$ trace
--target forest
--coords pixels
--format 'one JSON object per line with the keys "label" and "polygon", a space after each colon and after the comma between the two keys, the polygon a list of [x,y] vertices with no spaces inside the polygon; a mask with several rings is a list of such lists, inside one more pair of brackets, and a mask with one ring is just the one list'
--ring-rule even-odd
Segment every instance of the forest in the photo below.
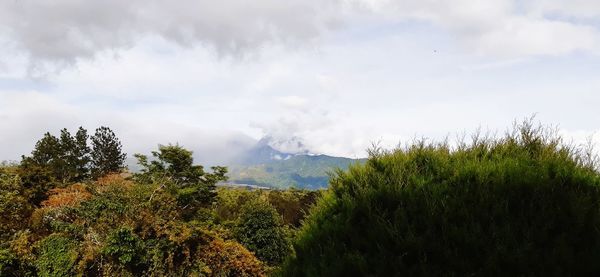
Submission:
{"label": "forest", "polygon": [[140,154],[135,155],[142,170],[133,174],[125,170],[125,158],[120,141],[109,128],[101,127],[90,137],[82,127],[73,135],[64,128],[57,138],[48,132],[37,142],[33,151],[18,164],[4,163],[0,170],[0,276],[262,276],[272,272],[291,252],[291,241],[307,210],[320,195],[319,191],[284,190],[251,190],[231,188],[217,188],[217,183],[226,180],[227,168],[214,166],[208,173],[202,166],[194,164],[191,152],[178,145],[160,146],[150,157]]}
{"label": "forest", "polygon": [[0,276],[402,276],[595,275],[600,272],[600,178],[597,159],[592,149],[566,143],[553,129],[525,120],[501,137],[474,134],[470,140],[455,143],[418,141],[392,150],[372,148],[366,161],[330,173],[329,187],[325,190],[273,189],[249,189],[219,186],[228,178],[227,167],[217,166],[208,169],[194,163],[192,152],[177,144],[160,145],[150,154],[134,154],[141,171],[127,171],[121,141],[109,127],[99,127],[92,136],[82,127],[72,134],[65,128],[56,136],[47,132],[20,162],[4,162],[0,168]]}

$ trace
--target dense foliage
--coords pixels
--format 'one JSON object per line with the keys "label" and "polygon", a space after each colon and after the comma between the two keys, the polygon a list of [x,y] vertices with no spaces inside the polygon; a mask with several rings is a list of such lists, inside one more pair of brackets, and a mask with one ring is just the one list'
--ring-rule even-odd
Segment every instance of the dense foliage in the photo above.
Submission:
{"label": "dense foliage", "polygon": [[234,235],[236,239],[251,251],[252,251],[262,260],[272,265],[280,264],[289,252],[290,247],[288,239],[280,217],[275,209],[267,201],[250,201],[240,208],[242,208],[241,214],[234,229]]}
{"label": "dense foliage", "polygon": [[212,173],[208,173],[204,171],[203,166],[193,164],[192,152],[178,145],[170,145],[166,146],[160,145],[158,151],[151,152],[155,160],[149,161],[147,156],[139,154],[135,155],[141,168],[141,173],[135,174],[135,179],[141,183],[151,183],[160,184],[162,188],[168,190],[175,196],[178,203],[183,209],[187,215],[192,216],[200,209],[211,205],[216,195],[215,191],[217,182],[226,180],[227,168],[219,166],[212,167]]}
{"label": "dense foliage", "polygon": [[471,144],[460,143],[456,148],[445,144],[430,144],[420,142],[392,152],[374,151],[365,165],[355,165],[346,172],[339,171],[332,180],[330,189],[312,210],[294,244],[295,255],[287,261],[282,276],[548,276],[590,276],[600,274],[600,175],[591,159],[574,147],[567,146],[551,131],[534,125],[527,121],[500,139],[485,139],[475,136]]}
{"label": "dense foliage", "polygon": [[[89,138],[81,127],[76,136],[71,137],[67,130],[63,130],[59,139],[47,133],[37,144],[30,157],[24,157],[20,164],[0,164],[0,276],[264,276],[273,270],[290,252],[289,242],[309,206],[313,204],[319,193],[295,190],[284,192],[215,187],[218,182],[226,179],[226,167],[213,167],[211,171],[204,171],[202,166],[194,164],[191,152],[178,145],[160,146],[151,158],[136,154],[143,171],[133,174],[122,170],[124,157],[118,140],[109,128],[100,128],[95,137]],[[245,208],[251,203],[260,203],[261,210]],[[248,222],[262,222],[257,226],[248,226]],[[266,244],[255,238],[267,238]],[[92,140],[92,147],[87,147],[87,140]]]}
{"label": "dense foliage", "polygon": [[226,167],[213,167],[208,171],[194,163],[192,152],[178,145],[162,145],[149,156],[135,154],[142,171],[132,174],[122,167],[125,157],[117,137],[107,128],[99,128],[91,138],[82,127],[73,137],[65,128],[57,138],[47,132],[31,153],[18,164],[0,163],[0,276],[263,276],[272,274],[287,276],[415,276],[582,275],[597,275],[600,271],[600,175],[591,153],[565,144],[553,132],[526,121],[501,138],[475,138],[471,144],[429,144],[422,141],[394,151],[372,150],[370,160],[333,173],[329,191],[324,192],[299,190],[255,190],[217,186],[228,177]]}

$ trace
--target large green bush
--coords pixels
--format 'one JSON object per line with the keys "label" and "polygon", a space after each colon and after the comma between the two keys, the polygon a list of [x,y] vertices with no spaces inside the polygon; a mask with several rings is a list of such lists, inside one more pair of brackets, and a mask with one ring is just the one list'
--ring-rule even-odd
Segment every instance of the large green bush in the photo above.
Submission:
{"label": "large green bush", "polygon": [[551,132],[526,122],[501,139],[476,139],[471,143],[451,147],[446,144],[427,144],[419,141],[411,146],[388,153],[375,152],[365,165],[355,165],[348,171],[335,174],[329,190],[313,209],[294,244],[295,255],[287,260],[282,272],[284,276],[425,276],[435,275],[453,276],[592,275],[600,274],[600,176],[590,159],[575,148],[566,146]]}
{"label": "large green bush", "polygon": [[126,228],[121,228],[114,231],[108,236],[106,245],[101,252],[116,260],[121,264],[128,267],[134,267],[145,261],[144,260],[145,252],[143,241],[130,229]]}
{"label": "large green bush", "polygon": [[268,264],[273,265],[281,263],[289,252],[290,247],[286,232],[280,216],[275,209],[267,202],[258,200],[254,200],[247,203],[242,207],[242,211],[234,229],[235,238],[250,251],[254,252],[257,257]]}
{"label": "large green bush", "polygon": [[35,264],[39,276],[46,277],[60,277],[73,276],[75,272],[74,269],[78,257],[77,246],[76,242],[69,238],[58,234],[53,234],[38,243],[37,247],[38,255]]}

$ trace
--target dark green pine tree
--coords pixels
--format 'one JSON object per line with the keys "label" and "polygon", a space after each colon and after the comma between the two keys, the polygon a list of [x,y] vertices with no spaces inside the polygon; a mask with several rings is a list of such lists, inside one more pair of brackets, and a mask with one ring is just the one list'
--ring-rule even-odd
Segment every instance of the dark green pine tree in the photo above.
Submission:
{"label": "dark green pine tree", "polygon": [[69,164],[73,170],[74,174],[73,179],[78,182],[88,179],[90,175],[91,150],[87,143],[88,142],[89,136],[86,129],[80,127],[74,137],[74,146],[71,151],[72,155]]}
{"label": "dark green pine tree", "polygon": [[23,159],[29,159],[29,162],[34,163],[40,165],[50,165],[58,161],[60,154],[60,140],[48,132],[44,134],[44,137],[37,142],[33,151],[31,157],[27,157],[23,156]]}
{"label": "dark green pine tree", "polygon": [[51,189],[59,185],[60,181],[57,177],[57,169],[61,163],[60,158],[60,143],[59,139],[49,133],[44,133],[44,137],[37,142],[34,149],[31,153],[31,156],[22,156],[22,160],[19,169],[19,174],[23,185],[25,189],[25,194],[27,198],[33,205],[37,205],[46,198],[46,192]]}
{"label": "dark green pine tree", "polygon": [[71,176],[75,174],[74,168],[70,166],[74,159],[76,159],[73,154],[73,150],[75,147],[75,140],[65,127],[61,132],[59,140],[59,158],[54,165],[55,167],[54,171],[55,171],[57,179],[64,184],[70,182]]}
{"label": "dark green pine tree", "polygon": [[91,161],[90,154],[90,149],[87,144],[88,139],[87,130],[86,130],[80,126],[74,138],[66,129],[61,130],[60,143],[60,159],[57,168],[59,174],[57,177],[64,183],[80,182],[85,180],[89,177],[90,167],[89,165]]}
{"label": "dark green pine tree", "polygon": [[103,127],[97,128],[95,134],[91,137],[92,143],[91,160],[92,158],[92,175],[95,177],[99,177],[111,173],[119,172],[124,168],[124,164],[126,157],[126,153],[122,153],[122,147],[121,143],[114,133],[110,128],[102,126]]}

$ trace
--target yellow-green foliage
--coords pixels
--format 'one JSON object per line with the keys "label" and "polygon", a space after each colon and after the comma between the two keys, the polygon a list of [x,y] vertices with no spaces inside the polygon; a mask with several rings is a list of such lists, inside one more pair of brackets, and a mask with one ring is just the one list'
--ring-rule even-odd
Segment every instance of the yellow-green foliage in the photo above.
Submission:
{"label": "yellow-green foliage", "polygon": [[589,158],[577,149],[565,145],[550,131],[526,122],[501,139],[476,139],[470,144],[459,144],[455,149],[446,144],[429,144],[418,142],[408,147],[390,152],[375,151],[365,165],[355,165],[346,172],[338,172],[331,182],[330,190],[320,200],[305,223],[294,244],[295,256],[288,260],[282,272],[283,276],[555,276],[588,276],[600,274],[600,175]]}
{"label": "yellow-green foliage", "polygon": [[258,199],[267,202],[275,208],[277,212],[282,218],[284,224],[290,227],[299,227],[310,207],[315,203],[317,198],[321,195],[321,191],[313,191],[293,189],[283,190],[250,190],[242,188],[222,188],[218,190],[217,200],[215,204],[215,211],[219,219],[225,223],[235,221],[239,216],[243,206],[248,202]]}
{"label": "yellow-green foliage", "polygon": [[78,256],[77,246],[76,242],[69,238],[60,234],[53,234],[38,242],[36,246],[37,258],[35,262],[35,265],[37,269],[37,274],[42,277],[63,277],[76,275],[74,269]]}
{"label": "yellow-green foliage", "polygon": [[21,180],[17,172],[17,168],[13,166],[6,166],[4,167],[0,167],[0,239],[6,239],[11,234],[24,227],[31,212],[32,207],[26,196],[26,190],[21,184]]}
{"label": "yellow-green foliage", "polygon": [[235,241],[227,241],[219,239],[214,239],[199,252],[200,262],[201,260],[204,265],[201,272],[207,275],[212,276],[265,276],[265,268],[261,262],[257,260],[251,252]]}

